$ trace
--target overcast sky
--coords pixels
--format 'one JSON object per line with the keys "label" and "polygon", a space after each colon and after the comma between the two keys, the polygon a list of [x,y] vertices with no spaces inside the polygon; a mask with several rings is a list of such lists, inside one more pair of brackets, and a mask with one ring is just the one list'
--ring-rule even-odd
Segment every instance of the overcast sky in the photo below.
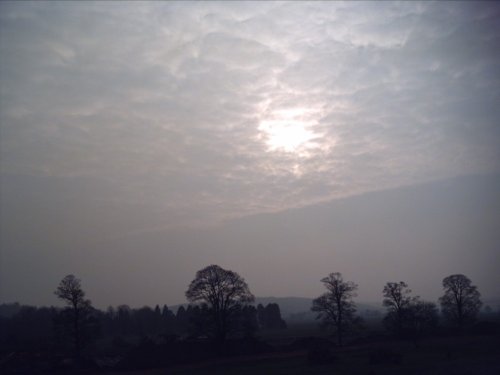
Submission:
{"label": "overcast sky", "polygon": [[[196,270],[214,262],[244,275],[255,295],[314,296],[322,292],[319,280],[329,272],[340,272],[360,285],[360,298],[378,300],[384,282],[409,276],[422,295],[434,298],[440,294],[440,280],[449,273],[466,273],[490,296],[499,295],[500,276],[492,267],[500,256],[500,242],[494,224],[499,224],[500,124],[500,6],[496,3],[362,2],[0,2],[1,239],[0,302],[56,304],[53,291],[62,277],[70,272],[81,278],[88,295],[97,305],[179,303]],[[422,269],[433,266],[432,277],[425,280],[408,272],[417,262]],[[386,204],[391,219],[381,219]],[[446,201],[442,191],[457,192]],[[441,258],[442,264],[429,258],[429,253]],[[300,236],[305,227],[311,236]],[[394,225],[401,229],[395,238]]]}

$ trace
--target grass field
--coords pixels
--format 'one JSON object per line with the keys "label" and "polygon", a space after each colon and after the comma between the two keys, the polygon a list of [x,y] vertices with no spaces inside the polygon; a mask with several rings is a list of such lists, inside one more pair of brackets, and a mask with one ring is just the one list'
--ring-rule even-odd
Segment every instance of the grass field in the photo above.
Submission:
{"label": "grass field", "polygon": [[380,340],[367,340],[363,343],[352,342],[343,348],[334,347],[332,351],[333,357],[326,363],[315,363],[310,361],[310,352],[306,349],[292,349],[289,344],[299,337],[326,335],[317,326],[304,324],[291,327],[288,330],[264,333],[262,338],[278,349],[274,353],[213,360],[196,364],[178,366],[166,369],[161,369],[105,373],[109,375],[113,374],[136,375],[142,374],[151,375],[244,375],[257,374],[268,375],[347,374],[363,374],[367,375],[388,374],[478,375],[500,375],[500,336],[496,335],[440,337],[427,338],[420,341],[417,347],[413,342],[384,339]]}

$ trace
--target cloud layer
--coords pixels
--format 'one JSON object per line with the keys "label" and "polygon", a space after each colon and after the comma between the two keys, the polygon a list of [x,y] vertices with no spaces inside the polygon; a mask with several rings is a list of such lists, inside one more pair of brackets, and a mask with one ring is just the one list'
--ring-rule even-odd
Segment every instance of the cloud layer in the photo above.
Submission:
{"label": "cloud layer", "polygon": [[[496,3],[336,2],[0,2],[0,133],[3,264],[23,264],[25,257],[33,259],[41,276],[59,264],[71,265],[75,250],[93,246],[107,256],[120,250],[99,248],[98,241],[129,240],[131,235],[206,226],[255,214],[284,211],[347,196],[466,175],[500,173],[500,6]],[[175,243],[170,250],[179,265]],[[197,258],[193,252],[181,259]]]}
{"label": "cloud layer", "polygon": [[[2,4],[1,29],[2,173],[88,178],[98,186],[110,184],[109,195],[92,197],[116,200],[116,204],[151,204],[189,221],[199,215],[217,219],[265,211],[274,211],[361,192],[456,175],[499,170],[499,27],[496,21],[500,11],[496,4],[292,3],[219,3],[64,4],[46,3]],[[300,119],[313,136],[306,153],[269,147],[269,138],[260,125],[271,118],[276,111],[291,111],[299,109],[308,112]]]}

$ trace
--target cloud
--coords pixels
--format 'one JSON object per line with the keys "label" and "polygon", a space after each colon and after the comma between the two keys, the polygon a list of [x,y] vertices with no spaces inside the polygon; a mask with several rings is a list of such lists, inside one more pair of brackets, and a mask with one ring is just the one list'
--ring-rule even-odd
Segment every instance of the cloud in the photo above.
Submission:
{"label": "cloud", "polygon": [[[495,4],[459,5],[417,3],[310,3],[190,3],[92,4],[26,3],[1,5],[1,132],[2,172],[67,179],[84,178],[92,181],[95,193],[82,199],[81,205],[94,200],[162,212],[164,222],[171,216],[186,224],[209,222],[266,211],[277,211],[349,195],[459,175],[499,171],[498,47],[500,32],[496,19],[500,10]],[[274,113],[298,108],[310,109],[306,124],[316,136],[306,154],[270,148],[259,126]]]}

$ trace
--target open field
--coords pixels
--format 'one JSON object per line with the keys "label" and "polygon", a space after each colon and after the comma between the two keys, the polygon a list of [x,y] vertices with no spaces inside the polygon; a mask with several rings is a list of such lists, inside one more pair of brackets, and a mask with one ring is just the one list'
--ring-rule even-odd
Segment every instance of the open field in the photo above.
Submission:
{"label": "open field", "polygon": [[[260,374],[279,375],[320,374],[416,374],[455,375],[500,374],[500,340],[498,320],[485,320],[461,334],[454,333],[445,326],[440,326],[429,336],[419,338],[417,342],[410,340],[398,340],[385,331],[379,319],[366,319],[359,330],[347,335],[344,347],[336,347],[334,338],[316,322],[290,323],[286,329],[259,330],[256,338],[233,338],[227,341],[225,346],[218,348],[208,338],[188,339],[176,339],[171,342],[158,340],[160,336],[141,339],[133,336],[116,342],[108,339],[96,342],[87,361],[75,366],[71,364],[71,358],[58,357],[42,352],[18,351],[12,364],[1,368],[4,374],[41,374],[120,375],[201,375],[222,374],[233,375]],[[124,345],[118,352],[116,345]]]}
{"label": "open field", "polygon": [[421,341],[417,348],[413,343],[400,341],[375,342],[354,345],[333,349],[333,357],[326,363],[311,363],[308,349],[298,350],[281,350],[274,353],[208,361],[203,363],[179,366],[163,369],[119,372],[109,372],[105,375],[137,375],[141,374],[152,375],[185,375],[189,374],[200,375],[223,374],[227,375],[274,374],[286,375],[301,374],[429,374],[438,375],[443,374],[465,375],[488,374],[495,375],[500,374],[500,336],[474,336],[470,337],[456,337],[432,338]]}

